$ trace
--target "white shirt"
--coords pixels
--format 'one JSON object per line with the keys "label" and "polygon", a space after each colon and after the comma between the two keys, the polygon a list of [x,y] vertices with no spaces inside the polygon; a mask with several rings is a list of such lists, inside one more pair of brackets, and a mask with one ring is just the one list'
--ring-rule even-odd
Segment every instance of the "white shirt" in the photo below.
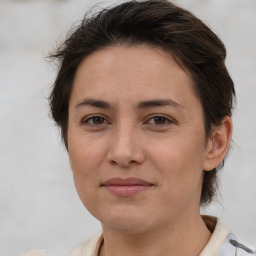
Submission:
{"label": "white shirt", "polygon": [[[222,224],[220,220],[215,217],[203,215],[202,217],[208,228],[212,232],[212,236],[199,256],[251,256],[256,255],[255,250],[248,246],[243,243],[237,241],[237,239],[234,234],[230,232],[230,231],[226,226]],[[68,256],[98,256],[98,252],[101,245],[103,241],[103,236],[102,231],[96,235],[90,240],[83,243],[76,247]],[[43,250],[39,250],[37,251],[33,251],[20,256],[47,256]]]}

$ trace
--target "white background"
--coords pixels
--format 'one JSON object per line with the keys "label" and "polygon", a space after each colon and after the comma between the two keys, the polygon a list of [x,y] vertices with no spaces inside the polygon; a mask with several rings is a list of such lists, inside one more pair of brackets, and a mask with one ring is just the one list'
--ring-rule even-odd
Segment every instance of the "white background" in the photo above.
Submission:
{"label": "white background", "polygon": [[[99,1],[73,0],[0,0],[0,190],[0,256],[14,256],[36,248],[46,248],[55,256],[63,255],[79,243],[87,239],[101,228],[99,223],[87,213],[79,199],[74,188],[71,171],[68,162],[68,158],[57,130],[49,117],[47,98],[54,78],[55,70],[44,58],[48,53],[65,34],[69,27],[76,21],[81,19],[90,6]],[[227,65],[235,83],[238,101],[234,117],[234,138],[233,149],[222,172],[221,181],[221,195],[217,202],[205,211],[219,216],[227,226],[240,236],[256,246],[256,169],[255,165],[256,151],[256,9],[256,0],[177,0],[176,2],[190,10],[210,26],[226,44],[228,52]],[[110,1],[102,1],[104,5],[109,5]]]}

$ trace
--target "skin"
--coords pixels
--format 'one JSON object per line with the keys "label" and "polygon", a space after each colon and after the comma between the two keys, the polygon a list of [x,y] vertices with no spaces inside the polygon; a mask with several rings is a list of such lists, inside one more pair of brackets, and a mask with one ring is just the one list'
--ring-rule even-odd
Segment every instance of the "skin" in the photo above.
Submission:
{"label": "skin", "polygon": [[[202,106],[193,89],[193,81],[185,71],[179,67],[170,55],[163,50],[143,45],[139,45],[135,47],[115,46],[98,51],[85,58],[77,70],[70,99],[68,129],[68,151],[76,188],[83,203],[90,213],[102,223],[104,242],[98,255],[112,256],[121,255],[155,255],[199,255],[209,240],[211,235],[200,215],[200,199],[203,170],[211,170],[220,163],[227,151],[231,135],[232,123],[230,117],[225,117],[221,125],[214,128],[210,138],[205,137]],[[133,177],[145,180],[153,184],[150,188],[133,196],[123,197],[113,195],[100,184],[113,177]],[[141,102],[167,99],[171,104],[160,106],[152,105],[145,107],[138,107]],[[87,99],[108,103],[108,108],[102,104],[93,104]]]}

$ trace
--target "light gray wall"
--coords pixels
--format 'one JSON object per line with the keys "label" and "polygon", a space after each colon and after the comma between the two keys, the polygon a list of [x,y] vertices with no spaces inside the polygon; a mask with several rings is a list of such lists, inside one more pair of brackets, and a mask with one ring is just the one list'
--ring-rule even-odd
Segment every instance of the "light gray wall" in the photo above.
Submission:
{"label": "light gray wall", "polygon": [[[55,46],[55,42],[62,37],[73,22],[80,19],[89,6],[98,1],[72,0],[19,0],[0,0],[0,159],[0,255],[13,256],[35,248],[49,248],[53,255],[62,255],[78,243],[88,238],[101,228],[99,223],[90,216],[80,202],[74,188],[71,171],[68,162],[68,158],[56,129],[48,116],[47,96],[54,77],[54,69],[45,61],[44,56]],[[256,102],[256,0],[176,0],[176,2],[191,10],[206,22],[222,38],[228,49],[227,65],[236,85],[238,101],[237,109],[234,115],[234,147],[223,171],[221,188],[222,196],[217,203],[208,208],[205,212],[218,215],[233,231],[256,246],[256,169],[255,165],[256,151]],[[104,5],[111,1],[102,1]]]}

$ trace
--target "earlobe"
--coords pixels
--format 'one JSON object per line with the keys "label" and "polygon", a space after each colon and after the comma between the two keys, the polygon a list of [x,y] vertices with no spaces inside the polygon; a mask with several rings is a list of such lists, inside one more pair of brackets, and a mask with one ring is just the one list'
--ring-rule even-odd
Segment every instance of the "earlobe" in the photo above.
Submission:
{"label": "earlobe", "polygon": [[230,143],[232,135],[232,120],[230,116],[225,116],[222,121],[220,125],[216,127],[212,130],[211,136],[208,141],[205,161],[204,164],[204,169],[205,171],[209,171],[217,167],[222,161],[227,153]]}

